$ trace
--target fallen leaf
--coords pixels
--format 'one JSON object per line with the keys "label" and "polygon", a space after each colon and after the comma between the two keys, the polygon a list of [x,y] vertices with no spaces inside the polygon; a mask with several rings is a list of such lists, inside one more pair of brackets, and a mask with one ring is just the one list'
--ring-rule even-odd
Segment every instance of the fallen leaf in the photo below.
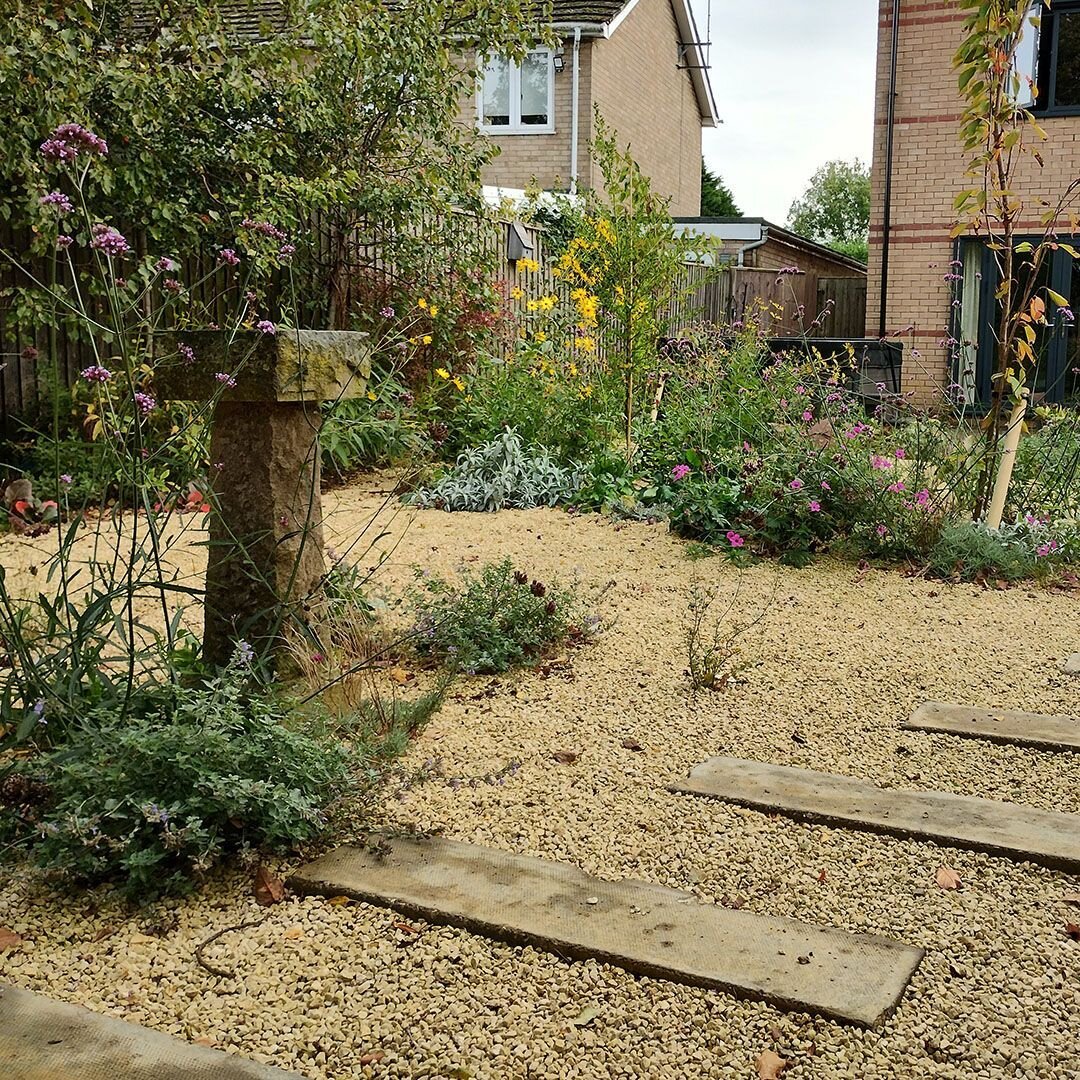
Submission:
{"label": "fallen leaf", "polygon": [[935,877],[935,881],[940,888],[947,890],[955,890],[960,888],[961,884],[961,880],[956,871],[949,867],[943,865],[938,868]]}
{"label": "fallen leaf", "polygon": [[18,948],[24,943],[24,939],[18,934],[8,929],[0,927],[0,953]]}
{"label": "fallen leaf", "polygon": [[285,930],[282,936],[287,940],[295,940],[304,936],[304,930],[302,926],[294,926]]}
{"label": "fallen leaf", "polygon": [[1080,892],[1073,892],[1067,893],[1062,897],[1064,903],[1080,906]]}
{"label": "fallen leaf", "polygon": [[139,932],[134,932],[129,939],[132,944],[143,943],[153,943],[157,941],[155,937]]}
{"label": "fallen leaf", "polygon": [[354,902],[352,897],[342,895],[332,897],[328,900],[328,904],[332,906],[342,906]]}
{"label": "fallen leaf", "polygon": [[557,763],[569,765],[575,763],[581,755],[577,752],[567,751],[554,751],[551,756]]}
{"label": "fallen leaf", "polygon": [[393,922],[392,928],[411,935],[415,935],[421,933],[420,929],[405,922]]}
{"label": "fallen leaf", "polygon": [[824,884],[827,879],[827,873],[824,868],[820,870],[817,880],[819,884]]}
{"label": "fallen leaf", "polygon": [[285,892],[284,882],[264,866],[260,865],[256,871],[254,879],[254,895],[257,902],[263,906],[269,906],[278,903],[284,898]]}
{"label": "fallen leaf", "polygon": [[1080,924],[1070,922],[1065,924],[1065,932],[1072,940],[1080,942]]}
{"label": "fallen leaf", "polygon": [[602,1013],[602,1009],[596,1005],[589,1005],[584,1008],[572,1022],[575,1027],[585,1027],[591,1024]]}
{"label": "fallen leaf", "polygon": [[766,1050],[756,1060],[755,1064],[759,1080],[778,1080],[783,1072],[787,1068],[788,1062],[771,1050]]}
{"label": "fallen leaf", "polygon": [[389,670],[389,677],[396,685],[403,685],[409,682],[413,677],[410,673],[400,667],[394,667]]}
{"label": "fallen leaf", "polygon": [[385,1052],[380,1051],[376,1051],[361,1056],[357,1063],[362,1066],[373,1064],[380,1062],[386,1057]]}
{"label": "fallen leaf", "polygon": [[637,752],[642,752],[646,749],[643,745],[633,738],[628,738],[623,740],[621,744],[622,748]]}
{"label": "fallen leaf", "polygon": [[195,1045],[212,1048],[216,1046],[216,1040],[211,1037],[201,1037],[194,1040],[193,1041]]}

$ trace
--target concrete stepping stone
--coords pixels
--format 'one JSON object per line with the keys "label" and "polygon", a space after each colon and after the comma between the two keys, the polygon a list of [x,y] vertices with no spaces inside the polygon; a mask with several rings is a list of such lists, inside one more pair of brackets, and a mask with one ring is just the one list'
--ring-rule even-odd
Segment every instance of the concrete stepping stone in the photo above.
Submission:
{"label": "concrete stepping stone", "polygon": [[905,729],[956,735],[1055,751],[1080,751],[1080,720],[1066,716],[1051,716],[1012,710],[992,710],[934,702],[928,702],[919,707],[901,726]]}
{"label": "concrete stepping stone", "polygon": [[574,866],[443,839],[376,835],[363,847],[343,847],[296,871],[288,882],[298,892],[328,896],[345,895],[435,923],[458,927],[513,944],[530,945],[577,959],[595,959],[636,973],[765,1000],[781,1008],[809,1011],[866,1026],[875,1026],[896,1007],[923,951],[885,938],[851,934],[796,921],[723,908],[674,889],[636,881],[613,882],[589,876]]}
{"label": "concrete stepping stone", "polygon": [[718,756],[693,769],[688,779],[670,787],[674,792],[714,798],[768,813],[781,813],[799,819],[923,840],[1071,871],[1080,870],[1080,815],[1044,811],[1017,804],[940,792],[884,789],[856,778]]}
{"label": "concrete stepping stone", "polygon": [[0,983],[0,1076],[7,1080],[201,1080],[304,1080],[299,1074],[278,1070],[225,1052],[193,1045],[168,1035]]}

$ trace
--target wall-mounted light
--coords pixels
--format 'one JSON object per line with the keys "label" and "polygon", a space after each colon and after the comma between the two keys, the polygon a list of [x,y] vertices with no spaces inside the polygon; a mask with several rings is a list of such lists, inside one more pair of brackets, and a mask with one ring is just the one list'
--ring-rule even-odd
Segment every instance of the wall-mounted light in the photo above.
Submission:
{"label": "wall-mounted light", "polygon": [[552,55],[552,59],[553,67],[556,74],[564,72],[565,64],[564,55],[561,51]]}

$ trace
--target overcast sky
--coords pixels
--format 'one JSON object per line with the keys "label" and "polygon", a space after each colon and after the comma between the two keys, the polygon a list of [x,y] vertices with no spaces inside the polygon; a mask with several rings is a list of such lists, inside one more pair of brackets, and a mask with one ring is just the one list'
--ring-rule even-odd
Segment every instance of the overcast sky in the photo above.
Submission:
{"label": "overcast sky", "polygon": [[[872,146],[877,0],[711,0],[711,77],[722,125],[704,132],[703,147],[706,163],[726,180],[743,215],[763,217],[784,225],[791,202],[801,194],[814,171],[828,160],[859,157],[869,163]],[[701,36],[705,38],[709,0],[693,0]]]}

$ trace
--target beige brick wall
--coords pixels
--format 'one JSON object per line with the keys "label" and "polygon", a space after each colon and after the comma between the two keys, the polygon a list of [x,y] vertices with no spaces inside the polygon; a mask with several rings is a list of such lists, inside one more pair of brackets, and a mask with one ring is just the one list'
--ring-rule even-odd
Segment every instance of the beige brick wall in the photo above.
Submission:
{"label": "beige brick wall", "polygon": [[[698,215],[700,206],[701,117],[689,72],[677,68],[679,34],[670,0],[640,0],[609,39],[582,39],[580,54],[578,177],[581,186],[600,186],[601,179],[589,153],[594,101],[623,144],[630,144],[633,155],[658,192],[671,198],[672,215]],[[534,181],[542,188],[566,190],[569,185],[572,114],[572,65],[573,39],[564,42],[565,70],[555,76],[554,96],[555,134],[493,135],[501,153],[484,170],[483,183],[521,189]],[[476,123],[475,97],[463,104],[462,121]]]}
{"label": "beige brick wall", "polygon": [[[962,36],[962,17],[952,0],[906,0],[901,9],[895,112],[892,205],[886,335],[906,341],[904,368],[905,389],[915,391],[917,400],[930,404],[951,380],[950,348],[946,341],[952,317],[952,295],[945,279],[955,246],[949,235],[956,217],[951,206],[957,193],[970,185],[965,178],[966,161],[957,133],[962,106],[951,61]],[[871,337],[879,334],[887,114],[892,36],[892,0],[880,0],[867,331]],[[1038,199],[1055,198],[1080,170],[1080,117],[1042,120],[1049,139],[1040,148],[1046,166],[1040,169],[1032,159],[1025,160],[1016,187],[1029,209],[1032,225],[1038,221]]]}
{"label": "beige brick wall", "polygon": [[[673,216],[700,214],[701,117],[690,74],[677,66],[679,35],[671,0],[640,0],[611,38],[593,44],[593,97],[608,124],[617,130],[623,144],[629,143],[636,161],[652,182],[655,190],[670,197]],[[592,184],[598,187],[600,180],[593,167]]]}

